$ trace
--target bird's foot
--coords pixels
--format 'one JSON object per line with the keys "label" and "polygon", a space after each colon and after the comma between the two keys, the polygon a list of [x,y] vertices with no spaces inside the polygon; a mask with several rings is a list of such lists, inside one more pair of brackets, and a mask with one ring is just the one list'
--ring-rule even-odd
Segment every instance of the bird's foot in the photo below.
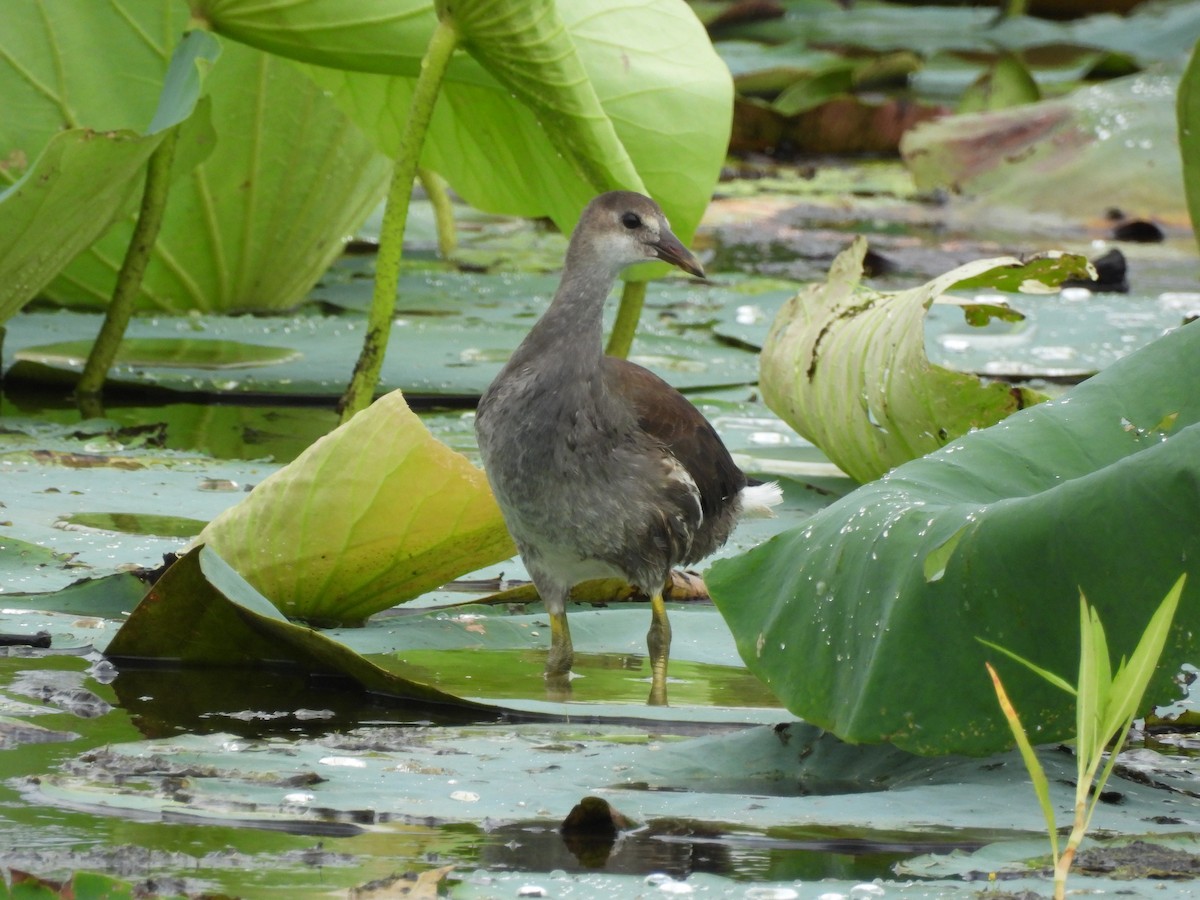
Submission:
{"label": "bird's foot", "polygon": [[667,677],[666,661],[660,666],[655,665],[652,661],[651,686],[647,701],[648,706],[668,706]]}
{"label": "bird's foot", "polygon": [[546,663],[545,672],[547,679],[554,677],[569,677],[573,663],[573,646],[565,612],[550,613],[551,641]]}
{"label": "bird's foot", "polygon": [[553,674],[548,671],[544,675],[546,690],[546,699],[552,702],[566,702],[572,698],[572,680],[573,676],[570,671]]}
{"label": "bird's foot", "polygon": [[671,620],[667,618],[667,609],[660,592],[650,598],[650,629],[646,635],[646,645],[650,658],[650,695],[646,702],[653,707],[665,707],[667,703],[667,663],[671,658]]}
{"label": "bird's foot", "polygon": [[569,644],[565,647],[552,645],[548,653],[544,673],[546,678],[570,678],[574,659],[573,648]]}
{"label": "bird's foot", "polygon": [[649,706],[668,706],[666,681],[672,633],[661,593],[652,598],[652,621],[647,636],[647,645],[651,668],[651,690],[647,702]]}

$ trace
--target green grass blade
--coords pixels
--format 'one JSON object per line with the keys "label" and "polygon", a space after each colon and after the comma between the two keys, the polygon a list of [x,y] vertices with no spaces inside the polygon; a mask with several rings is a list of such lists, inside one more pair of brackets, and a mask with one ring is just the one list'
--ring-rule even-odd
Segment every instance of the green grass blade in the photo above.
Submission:
{"label": "green grass blade", "polygon": [[[1101,668],[1108,666],[1106,644],[1102,627],[1093,610],[1089,609],[1085,598],[1080,594],[1080,625],[1081,631],[1079,673],[1077,685],[1076,728],[1076,750],[1080,768],[1079,775],[1083,778],[1087,761],[1095,758],[1103,749],[1104,736],[1099,734],[1100,716],[1105,705],[1106,695],[1106,686],[1102,684]],[[1100,659],[1100,654],[1104,654],[1103,664]]]}
{"label": "green grass blade", "polygon": [[1053,685],[1072,695],[1076,694],[1076,687],[1056,674],[1040,667],[1017,654],[997,644],[982,638],[977,638],[982,644],[1003,654],[1021,664]]}
{"label": "green grass blade", "polygon": [[1012,732],[1023,761],[1029,774],[1046,822],[1053,857],[1056,863],[1059,857],[1057,832],[1054,812],[1050,799],[1048,780],[1022,725],[1018,715],[1007,694],[997,673],[989,663],[984,663],[992,680],[999,704]]}
{"label": "green grass blade", "polygon": [[1162,652],[1180,599],[1186,578],[1186,573],[1176,581],[1152,617],[1129,660],[1120,666],[1111,686],[1102,724],[1109,734],[1115,733],[1121,722],[1135,717],[1150,679],[1153,675]]}
{"label": "green grass blade", "polygon": [[1091,819],[1099,802],[1101,794],[1108,779],[1112,772],[1120,752],[1124,745],[1126,738],[1134,720],[1132,715],[1124,724],[1117,739],[1113,744],[1106,765],[1094,784],[1084,822],[1084,831],[1086,832],[1090,826]]}

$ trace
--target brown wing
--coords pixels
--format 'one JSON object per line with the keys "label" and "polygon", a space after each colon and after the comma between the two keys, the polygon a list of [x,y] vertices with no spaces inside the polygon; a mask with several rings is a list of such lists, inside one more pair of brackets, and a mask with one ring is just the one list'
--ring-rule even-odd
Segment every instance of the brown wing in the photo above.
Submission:
{"label": "brown wing", "polygon": [[665,446],[690,474],[700,493],[701,505],[706,522],[718,520],[746,483],[746,476],[736,465],[717,433],[696,407],[666,382],[641,366],[616,357],[604,357],[603,376],[608,388],[627,399],[636,411],[640,428]]}

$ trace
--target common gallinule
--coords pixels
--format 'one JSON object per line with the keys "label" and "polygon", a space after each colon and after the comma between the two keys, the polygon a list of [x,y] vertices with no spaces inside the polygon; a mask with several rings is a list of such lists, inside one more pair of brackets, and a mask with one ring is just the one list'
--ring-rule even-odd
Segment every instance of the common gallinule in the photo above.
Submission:
{"label": "common gallinule", "polygon": [[765,514],[782,498],[777,485],[749,485],[711,425],[689,401],[659,377],[636,364],[603,354],[602,308],[621,270],[632,264],[658,258],[702,278],[703,268],[670,229],[662,210],[653,200],[634,192],[616,191],[599,195],[585,208],[570,240],[560,284],[550,306],[513,354],[480,400],[475,425],[485,469],[505,520],[550,617],[552,637],[545,675],[564,676],[572,669],[573,649],[564,606],[575,584],[595,578],[620,577],[652,598],[652,623],[647,639],[652,666],[651,702],[664,702],[670,631],[662,594],[673,567],[695,563],[723,545],[740,514]]}

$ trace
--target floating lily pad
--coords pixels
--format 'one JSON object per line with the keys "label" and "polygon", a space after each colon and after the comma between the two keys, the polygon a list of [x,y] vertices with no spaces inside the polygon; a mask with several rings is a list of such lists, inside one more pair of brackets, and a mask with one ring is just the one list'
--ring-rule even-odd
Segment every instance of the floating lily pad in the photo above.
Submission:
{"label": "floating lily pad", "polygon": [[[192,533],[202,514],[212,518],[244,496],[245,487],[260,481],[279,467],[268,462],[226,462],[208,457],[140,446],[127,447],[111,437],[90,434],[88,429],[42,427],[0,435],[0,463],[4,470],[5,493],[0,514],[0,543],[11,548],[0,552],[0,587],[6,592],[36,593],[57,591],[82,578],[98,579],[125,567],[160,567],[164,554],[179,552],[185,542],[180,532]],[[60,523],[104,509],[119,519],[87,522],[104,528],[64,528]],[[174,511],[187,510],[190,524],[163,528]],[[123,517],[126,524],[137,523],[130,531],[110,531]],[[32,559],[32,564],[19,564],[23,558]]]}
{"label": "floating lily pad", "polygon": [[20,610],[46,612],[50,618],[44,620],[34,615],[35,630],[49,630],[58,644],[58,628],[64,624],[76,628],[81,627],[79,616],[95,619],[113,620],[100,630],[90,643],[101,651],[116,628],[115,622],[122,620],[134,609],[145,593],[148,582],[132,572],[121,572],[115,574],[81,578],[61,590],[18,593],[8,591],[4,595],[9,606]]}
{"label": "floating lily pad", "polygon": [[[11,597],[5,592],[4,608],[0,610],[0,632],[11,635],[19,635],[31,638],[41,635],[49,635],[51,652],[83,653],[106,645],[119,629],[119,621],[97,615],[89,615],[78,613],[64,613],[37,609],[35,603],[27,603],[22,594]],[[128,605],[131,610],[137,602],[135,597]],[[144,585],[139,585],[139,594],[144,591]],[[128,600],[128,594],[119,594],[122,598]]]}
{"label": "floating lily pad", "polygon": [[207,522],[181,516],[111,512],[81,512],[60,518],[55,526],[68,530],[76,528],[174,538],[192,537],[200,533]]}
{"label": "floating lily pad", "polygon": [[[176,320],[135,318],[128,329],[127,350],[110,375],[110,384],[131,389],[238,395],[304,396],[331,399],[341,395],[351,362],[360,348],[362,321],[358,312],[369,304],[371,285],[367,280],[332,280],[312,291],[311,299],[353,311],[337,316],[297,315],[283,318],[194,316],[185,325]],[[381,388],[400,387],[409,395],[468,399],[480,395],[553,296],[558,276],[519,273],[494,276],[427,270],[410,272],[402,279],[390,353],[384,367]],[[674,279],[651,285],[644,324],[631,356],[683,390],[754,383],[758,375],[754,357],[740,348],[710,339],[700,340],[728,305],[740,303],[749,291],[760,290],[744,279],[732,278],[717,288]],[[5,348],[11,355],[10,376],[20,381],[73,383],[86,347],[100,324],[98,318],[82,313],[57,312],[24,314],[11,322]]]}
{"label": "floating lily pad", "polygon": [[[190,734],[105,746],[20,784],[27,803],[103,810],[110,815],[175,818],[344,837],[368,828],[390,836],[416,824],[482,825],[505,836],[483,852],[496,856],[489,868],[547,870],[545,851],[560,852],[573,870],[579,866],[563,849],[556,826],[581,797],[598,791],[628,817],[674,836],[667,847],[707,833],[709,850],[733,839],[729,822],[746,842],[738,849],[772,858],[795,842],[811,841],[810,849],[893,849],[906,856],[1009,839],[1014,865],[1029,842],[1010,839],[1036,831],[1041,821],[1036,804],[1028,802],[1024,771],[1013,753],[982,760],[917,758],[893,749],[843,745],[807,725],[783,724],[686,739],[634,727],[580,725],[507,725],[502,735],[479,728],[365,728],[287,741],[285,753],[277,744],[222,734]],[[1112,783],[1123,803],[1103,809],[1097,823],[1136,832],[1177,830],[1148,824],[1162,808],[1156,789],[1117,778]],[[1070,758],[1047,750],[1043,755],[1057,805],[1069,804]],[[167,787],[186,770],[188,791],[172,791]],[[525,841],[544,852],[537,860],[518,851]],[[613,896],[606,882],[583,897]],[[551,831],[553,843],[536,844],[541,830]],[[715,896],[743,897],[744,885]],[[531,791],[512,791],[513,781],[530,784]],[[513,838],[506,854],[498,846]]]}
{"label": "floating lily pad", "polygon": [[[66,561],[69,557],[48,547],[6,536],[0,536],[0,570],[12,574],[19,570],[46,565],[57,565]],[[11,530],[12,524],[10,520],[0,527]]]}
{"label": "floating lily pad", "polygon": [[180,663],[193,666],[246,667],[298,665],[312,674],[353,679],[361,690],[419,704],[451,707],[486,716],[499,714],[499,709],[464,700],[433,687],[378,668],[337,642],[313,630],[292,624],[265,598],[257,592],[212,551],[197,548],[178,560],[158,581],[105,648],[108,656],[131,663]]}
{"label": "floating lily pad", "polygon": [[919,126],[904,136],[900,149],[922,190],[946,189],[983,207],[1057,214],[1099,223],[1114,207],[1128,215],[1152,217],[1158,221],[1189,227],[1178,141],[1175,104],[1178,76],[1157,73],[1138,75],[1088,87],[1067,97],[992,112],[948,117]]}
{"label": "floating lily pad", "polygon": [[[113,364],[130,368],[144,367],[219,370],[264,367],[300,359],[303,355],[298,351],[225,339],[213,340],[178,338],[132,338],[122,340]],[[81,370],[93,343],[86,341],[70,341],[24,348],[15,355],[15,360],[71,370]]]}
{"label": "floating lily pad", "polygon": [[1145,4],[1128,16],[1102,14],[1086,16],[1073,21],[1057,22],[1021,15],[997,20],[995,9],[891,4],[849,9],[818,3],[789,4],[787,17],[740,25],[729,32],[734,36],[759,39],[772,43],[793,40],[818,47],[855,51],[912,50],[927,56],[950,51],[969,57],[994,58],[1004,53],[1022,51],[1064,59],[1097,51],[1124,54],[1144,65],[1178,58],[1189,51],[1200,33],[1200,6],[1192,1],[1166,4]]}
{"label": "floating lily pad", "polygon": [[[1093,294],[1082,291],[1059,295],[1007,294],[996,290],[964,293],[968,301],[986,306],[1000,304],[1020,313],[1018,320],[991,319],[984,325],[974,325],[965,319],[963,303],[934,302],[925,319],[926,351],[931,362],[947,368],[993,378],[1076,380],[1092,375],[1181,323],[1193,310],[1200,310],[1200,293],[1166,291],[1156,294]],[[724,340],[751,347],[761,347],[780,308],[795,293],[795,289],[772,291],[721,311],[713,333]]]}

